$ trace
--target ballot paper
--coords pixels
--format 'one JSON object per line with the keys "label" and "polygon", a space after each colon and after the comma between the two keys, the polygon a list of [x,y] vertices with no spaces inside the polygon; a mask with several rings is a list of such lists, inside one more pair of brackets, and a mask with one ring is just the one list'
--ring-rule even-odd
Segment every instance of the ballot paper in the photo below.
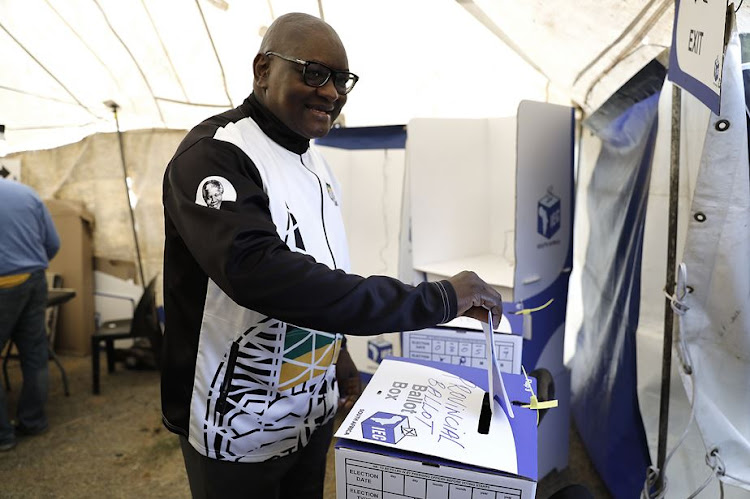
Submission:
{"label": "ballot paper", "polygon": [[[512,406],[509,400],[499,368],[495,351],[493,331],[492,326],[493,322],[492,312],[488,310],[488,319],[486,323],[482,323],[486,341],[486,351],[487,359],[486,363],[488,374],[488,391],[491,395],[493,400],[497,401],[504,410],[508,417],[514,418],[514,414]],[[490,406],[493,416],[495,412],[494,402]]]}

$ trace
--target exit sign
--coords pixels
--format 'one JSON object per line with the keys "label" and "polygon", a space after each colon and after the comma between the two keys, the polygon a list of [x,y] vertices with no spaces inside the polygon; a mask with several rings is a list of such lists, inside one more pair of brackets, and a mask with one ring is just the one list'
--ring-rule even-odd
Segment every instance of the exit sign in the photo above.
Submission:
{"label": "exit sign", "polygon": [[669,80],[691,93],[708,107],[713,113],[718,115],[720,111],[721,81],[724,60],[727,5],[726,0],[675,0],[675,16],[668,74]]}

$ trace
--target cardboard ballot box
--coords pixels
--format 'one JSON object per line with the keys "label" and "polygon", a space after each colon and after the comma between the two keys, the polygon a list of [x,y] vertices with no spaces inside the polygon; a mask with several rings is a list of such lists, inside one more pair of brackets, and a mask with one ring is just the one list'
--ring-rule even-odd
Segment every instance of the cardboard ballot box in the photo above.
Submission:
{"label": "cardboard ballot box", "polygon": [[[469,317],[458,317],[446,324],[415,331],[404,331],[401,336],[402,356],[408,358],[429,360],[486,369],[486,347],[485,336],[482,330],[482,323]],[[511,315],[503,315],[499,326],[493,331],[499,371],[516,374],[520,374],[523,348],[522,329],[522,317]]]}
{"label": "cardboard ballot box", "polygon": [[[513,406],[514,418],[496,399],[493,404],[494,411],[489,420],[489,431],[485,434],[479,432],[482,404],[488,385],[488,370],[430,361],[390,357],[384,360],[336,433],[338,440],[335,449],[337,498],[342,499],[485,499],[526,499],[535,497],[537,473],[536,412],[519,406]],[[528,403],[531,393],[526,391],[524,376],[502,373],[509,400]]]}

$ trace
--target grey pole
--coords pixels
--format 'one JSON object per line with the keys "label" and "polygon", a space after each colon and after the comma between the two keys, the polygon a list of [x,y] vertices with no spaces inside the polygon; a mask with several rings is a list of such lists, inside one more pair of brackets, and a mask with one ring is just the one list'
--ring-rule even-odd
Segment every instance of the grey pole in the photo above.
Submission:
{"label": "grey pole", "polygon": [[116,102],[109,100],[103,103],[112,109],[116,123],[118,140],[123,174],[123,180],[125,184],[125,190],[127,197],[128,203],[127,203],[130,216],[133,236],[135,245],[137,260],[137,264],[142,287],[146,287],[143,271],[142,262],[135,222],[134,212],[130,202],[129,186],[127,184],[127,180],[126,163],[125,159],[122,135],[119,124],[117,110],[119,106]]}
{"label": "grey pole", "polygon": [[[679,184],[681,107],[681,89],[673,83],[672,92],[671,134],[670,159],[670,184],[669,197],[667,262],[665,290],[670,297],[674,292],[676,268],[676,250]],[[664,468],[666,457],[671,374],[671,359],[673,338],[674,316],[670,299],[665,299],[662,375],[658,437],[657,465],[659,473],[656,485],[656,492],[664,489]]]}

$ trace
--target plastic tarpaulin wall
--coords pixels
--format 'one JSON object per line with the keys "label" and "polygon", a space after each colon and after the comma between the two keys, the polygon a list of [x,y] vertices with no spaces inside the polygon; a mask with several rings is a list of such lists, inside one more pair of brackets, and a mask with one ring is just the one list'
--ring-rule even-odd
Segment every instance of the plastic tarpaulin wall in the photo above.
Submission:
{"label": "plastic tarpaulin wall", "polygon": [[583,321],[577,340],[577,350],[572,362],[572,410],[575,422],[590,456],[614,497],[629,498],[637,497],[642,487],[650,461],[645,432],[638,406],[637,394],[635,333],[637,328],[640,303],[640,267],[646,207],[656,129],[658,93],[629,108],[598,133],[602,146],[588,189],[588,204],[591,229],[586,260],[582,271]]}
{"label": "plastic tarpaulin wall", "polygon": [[706,447],[707,461],[723,482],[750,490],[750,258],[750,177],[748,169],[747,111],[741,66],[739,37],[734,29],[726,54],[722,79],[721,116],[711,115],[708,125],[694,194],[684,253],[686,279],[678,280],[678,287],[692,292],[683,294],[685,310],[679,321],[678,358],[682,365],[681,374],[688,397],[692,402],[696,422]]}
{"label": "plastic tarpaulin wall", "polygon": [[[137,260],[132,227],[128,209],[128,199],[117,133],[91,135],[79,142],[54,149],[20,153],[10,156],[20,158],[24,182],[38,191],[41,197],[81,202],[94,217],[94,257],[131,262]],[[152,277],[160,274],[162,269],[164,231],[162,199],[162,178],[167,164],[186,132],[181,130],[142,130],[125,132],[122,136],[127,175],[145,278],[147,282]]]}

